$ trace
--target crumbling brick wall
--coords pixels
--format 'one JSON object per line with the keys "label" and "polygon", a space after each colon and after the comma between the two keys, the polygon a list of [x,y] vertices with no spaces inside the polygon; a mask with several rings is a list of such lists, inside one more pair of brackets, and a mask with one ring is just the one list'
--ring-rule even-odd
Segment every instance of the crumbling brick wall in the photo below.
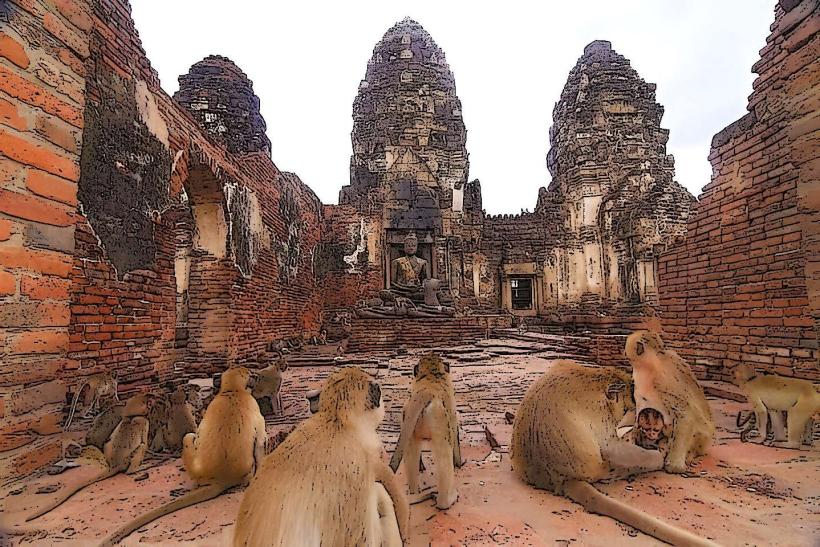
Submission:
{"label": "crumbling brick wall", "polygon": [[660,257],[660,301],[664,327],[673,345],[693,363],[702,378],[731,379],[731,368],[741,363],[784,375],[820,379],[818,340],[819,308],[820,182],[818,162],[820,77],[820,17],[816,0],[782,0],[777,4],[775,21],[754,70],[758,75],[749,101],[747,114],[714,136],[709,158],[713,168],[712,182],[705,186],[695,213],[689,224],[687,241]]}

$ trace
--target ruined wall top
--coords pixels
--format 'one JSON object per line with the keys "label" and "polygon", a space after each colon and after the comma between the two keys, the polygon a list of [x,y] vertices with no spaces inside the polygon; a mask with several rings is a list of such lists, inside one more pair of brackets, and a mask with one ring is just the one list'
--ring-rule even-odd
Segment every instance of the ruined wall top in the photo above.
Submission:
{"label": "ruined wall top", "polygon": [[266,134],[266,124],[260,113],[260,100],[254,93],[252,83],[244,73],[229,59],[221,56],[209,56],[193,65],[188,73],[179,77],[180,89],[174,96],[175,100],[190,111],[208,133],[234,153],[264,152],[270,157],[271,144]]}
{"label": "ruined wall top", "polygon": [[381,202],[388,198],[386,186],[387,174],[395,164],[407,163],[408,152],[426,167],[428,183],[436,188],[443,208],[451,205],[453,188],[461,189],[467,180],[468,170],[465,129],[453,75],[442,51],[420,24],[406,17],[389,29],[374,49],[353,105],[352,157],[350,186],[343,188],[340,194],[340,203],[358,203],[369,198]]}

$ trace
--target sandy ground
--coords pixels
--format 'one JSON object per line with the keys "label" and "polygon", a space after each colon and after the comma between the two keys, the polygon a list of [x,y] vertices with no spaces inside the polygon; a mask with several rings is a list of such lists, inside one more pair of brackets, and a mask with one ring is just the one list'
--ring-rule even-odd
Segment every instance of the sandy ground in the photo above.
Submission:
{"label": "sandy ground", "polygon": [[[468,348],[450,348],[444,353],[452,365],[462,432],[463,454],[467,461],[458,474],[460,500],[448,511],[437,511],[431,500],[412,506],[410,545],[606,545],[659,545],[655,540],[608,518],[592,515],[570,501],[525,485],[512,473],[507,452],[511,430],[504,413],[514,411],[525,390],[560,354],[560,349],[541,344],[492,339]],[[598,486],[605,492],[666,521],[729,546],[820,546],[820,443],[800,451],[741,443],[733,430],[736,412],[745,405],[721,399],[710,400],[719,430],[710,454],[683,476],[658,473]],[[23,517],[58,495],[52,488],[74,485],[100,471],[89,464],[54,475],[45,474],[0,490],[2,514],[0,545],[90,545],[132,517],[171,499],[191,487],[178,458],[147,459],[135,475],[120,475],[83,490],[59,508],[29,524]],[[243,492],[236,491],[153,522],[126,539],[124,545],[229,545],[234,518]],[[391,452],[397,436],[400,413],[417,353],[402,356],[379,354],[348,356],[347,362],[361,366],[379,378],[388,412],[380,431],[387,453]],[[290,366],[283,388],[284,415],[267,421],[270,435],[301,421],[308,413],[304,392],[319,387],[334,366]],[[485,425],[500,445],[493,451],[485,433]],[[431,464],[428,452],[424,462]]]}

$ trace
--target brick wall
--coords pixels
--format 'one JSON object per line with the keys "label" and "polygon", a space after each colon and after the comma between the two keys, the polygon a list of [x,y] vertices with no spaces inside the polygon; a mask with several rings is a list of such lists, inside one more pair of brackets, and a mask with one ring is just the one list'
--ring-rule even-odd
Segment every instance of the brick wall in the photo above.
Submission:
{"label": "brick wall", "polygon": [[70,310],[69,306],[80,151],[84,121],[85,60],[89,54],[90,10],[85,2],[61,2],[47,9],[41,1],[0,2],[0,483],[26,475],[61,456],[61,441],[54,433],[59,432],[66,387],[57,378],[76,364],[68,358]]}
{"label": "brick wall", "polygon": [[818,343],[820,296],[818,292],[818,246],[820,242],[820,190],[818,161],[820,78],[820,18],[815,0],[781,1],[776,8],[776,17],[759,60],[752,68],[758,75],[748,102],[749,113],[714,136],[710,157],[714,176],[701,195],[697,211],[689,223],[687,242],[664,254],[660,261],[660,299],[664,328],[673,344],[695,364],[700,377],[730,379],[732,368],[741,362],[784,375],[820,379]]}

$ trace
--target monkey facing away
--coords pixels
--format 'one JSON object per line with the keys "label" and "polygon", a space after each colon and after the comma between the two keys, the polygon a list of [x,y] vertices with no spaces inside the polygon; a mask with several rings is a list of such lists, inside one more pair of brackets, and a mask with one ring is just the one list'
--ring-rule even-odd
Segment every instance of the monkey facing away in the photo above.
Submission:
{"label": "monkey facing away", "polygon": [[114,545],[139,528],[163,516],[192,505],[214,498],[232,487],[248,483],[264,454],[266,438],[264,419],[259,411],[258,405],[249,390],[250,372],[244,368],[239,367],[229,369],[223,373],[219,392],[208,407],[195,433],[190,433],[184,436],[182,457],[185,470],[198,488],[175,500],[137,517],[106,538],[102,546]]}
{"label": "monkey facing away", "polygon": [[140,466],[148,446],[148,433],[149,425],[146,416],[149,410],[148,397],[143,394],[138,394],[128,400],[122,410],[121,420],[102,449],[109,469],[93,478],[70,489],[55,501],[28,517],[25,521],[30,521],[54,509],[66,501],[79,491],[92,484],[120,473],[134,473]]}
{"label": "monkey facing away", "polygon": [[151,440],[151,451],[157,451],[169,450],[173,452],[177,452],[182,449],[183,439],[187,434],[195,432],[197,425],[185,391],[182,387],[178,387],[171,395],[169,399],[169,404],[163,406],[163,416],[161,417],[154,436]]}
{"label": "monkey facing away", "polygon": [[279,359],[273,364],[255,372],[257,379],[252,394],[257,400],[266,398],[269,400],[273,415],[277,416],[282,414],[282,405],[280,392],[282,381],[282,373],[287,370],[288,366],[286,359]]}
{"label": "monkey facing away", "polygon": [[400,546],[407,532],[409,512],[407,501],[393,473],[382,459],[382,443],[375,429],[384,417],[380,387],[363,371],[355,367],[344,367],[331,374],[322,388],[318,412],[303,422],[267,457],[245,493],[239,509],[234,532],[234,546],[310,546],[359,547]]}
{"label": "monkey facing away", "polygon": [[661,413],[665,425],[664,434],[669,439],[668,452],[666,456],[665,470],[672,473],[686,472],[687,463],[692,457],[704,455],[714,436],[715,429],[710,408],[703,392],[687,363],[674,351],[667,349],[659,336],[648,331],[636,331],[627,338],[625,353],[632,366],[636,407],[639,414],[646,407],[652,408]]}
{"label": "monkey facing away", "polygon": [[395,472],[406,453],[405,464],[410,494],[415,494],[419,492],[418,478],[421,459],[421,442],[427,440],[431,441],[438,487],[436,506],[441,509],[448,509],[458,498],[454,477],[454,468],[462,465],[458,433],[458,425],[453,386],[449,376],[449,365],[445,364],[440,357],[434,354],[429,354],[422,357],[420,361],[414,368],[414,380],[409,400],[404,406],[402,427],[397,445],[389,465]]}
{"label": "monkey facing away", "polygon": [[663,467],[663,456],[658,450],[647,450],[617,436],[616,429],[619,422],[634,406],[631,377],[626,373],[610,367],[592,367],[569,361],[558,361],[528,389],[515,415],[511,443],[513,470],[526,482],[536,487],[567,496],[590,512],[611,517],[658,539],[677,545],[702,546],[714,544],[681,529],[674,527],[601,493],[590,483],[627,477],[634,474],[659,470]]}
{"label": "monkey facing away", "polygon": [[102,397],[111,396],[118,402],[117,388],[118,384],[115,373],[100,373],[91,375],[85,378],[79,385],[74,395],[67,420],[63,428],[64,432],[68,430],[75,414],[77,404],[81,395],[86,387],[88,388],[84,398],[84,403],[87,413],[95,408]]}
{"label": "monkey facing away", "polygon": [[[804,437],[804,432],[807,428],[812,429],[813,415],[820,411],[820,394],[814,384],[808,380],[787,377],[771,374],[757,374],[751,366],[742,363],[736,367],[734,372],[737,385],[742,389],[753,409],[755,417],[755,423],[758,433],[754,441],[761,442],[765,441],[770,416],[775,441],[786,441],[786,448],[799,448]],[[781,411],[787,411],[786,432],[784,430]],[[738,428],[743,425],[738,417]],[[809,444],[812,439],[809,433]]]}

